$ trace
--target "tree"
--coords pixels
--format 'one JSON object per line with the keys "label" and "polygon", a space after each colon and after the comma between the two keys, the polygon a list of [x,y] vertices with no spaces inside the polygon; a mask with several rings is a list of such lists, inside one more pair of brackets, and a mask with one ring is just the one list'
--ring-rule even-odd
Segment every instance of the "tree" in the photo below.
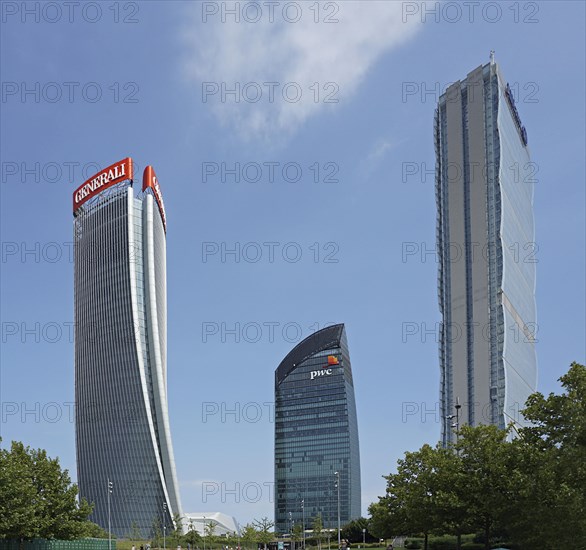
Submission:
{"label": "tree", "polygon": [[269,520],[267,517],[264,517],[259,520],[254,520],[253,523],[254,526],[257,531],[257,541],[264,545],[264,549],[266,550],[267,544],[271,542],[274,537],[274,533],[272,530],[274,526],[274,522]]}
{"label": "tree", "polygon": [[83,537],[109,539],[109,533],[105,530],[96,524],[88,521],[85,527]]}
{"label": "tree", "polygon": [[312,526],[313,534],[316,539],[318,547],[318,550],[321,550],[321,546],[323,529],[323,523],[322,518],[320,513],[314,518]]}
{"label": "tree", "polygon": [[[367,519],[361,517],[345,525],[342,529],[341,534],[341,538],[345,539],[352,543],[363,543],[363,538],[368,542],[374,542],[376,539],[369,533],[369,523]],[[366,529],[366,533],[362,532]]]}
{"label": "tree", "polygon": [[72,484],[67,470],[62,470],[58,459],[50,459],[43,449],[36,450],[25,447],[22,443],[13,441],[10,450],[0,449],[0,537],[19,539],[41,538],[70,540],[84,536],[86,531],[92,527],[88,525],[88,518],[93,508],[84,498],[78,503],[78,490],[76,485]]}
{"label": "tree", "polygon": [[408,533],[424,533],[424,549],[428,550],[428,534],[444,531],[445,519],[437,500],[447,501],[444,492],[452,483],[455,469],[454,454],[447,450],[440,447],[433,448],[425,444],[419,451],[405,454],[405,458],[399,460],[397,474],[387,476],[387,507],[391,524],[395,525],[397,530],[395,534]]}
{"label": "tree", "polygon": [[574,362],[567,373],[559,379],[564,391],[560,396],[552,393],[546,398],[540,392],[530,396],[522,413],[530,425],[519,430],[519,437],[513,442],[514,458],[518,465],[519,488],[514,505],[520,512],[510,519],[509,528],[513,539],[531,548],[556,549],[565,547],[586,548],[586,366]]}
{"label": "tree", "polygon": [[405,531],[395,530],[397,527],[392,523],[391,516],[396,517],[396,513],[392,515],[390,507],[391,503],[389,496],[379,497],[379,501],[369,505],[368,511],[370,518],[368,521],[368,526],[369,532],[379,539],[387,539],[392,537]]}
{"label": "tree", "polygon": [[[538,393],[530,396],[522,413],[528,422],[527,428],[501,430],[494,426],[463,426],[456,444],[446,449],[426,445],[398,461],[397,473],[387,476],[386,494],[369,507],[371,532],[382,539],[391,535],[424,533],[426,540],[429,533],[451,533],[460,537],[461,533],[480,531],[485,549],[489,549],[495,535],[507,535],[509,541],[524,549],[557,550],[561,548],[586,548],[586,367],[573,362],[568,373],[560,378],[564,392],[560,395],[551,394],[546,398]],[[509,441],[510,430],[515,430],[518,436]]]}
{"label": "tree", "polygon": [[173,527],[168,535],[169,546],[176,546],[180,545],[183,541],[183,519],[177,512],[172,517]]}
{"label": "tree", "polygon": [[204,532],[205,540],[209,542],[209,547],[212,548],[213,541],[214,543],[215,541],[215,531],[217,526],[218,525],[212,521],[214,520],[210,520],[209,523],[204,523]]}
{"label": "tree", "polygon": [[491,425],[481,425],[475,427],[465,426],[461,428],[459,440],[455,447],[458,454],[459,468],[462,474],[460,483],[455,484],[456,492],[459,488],[458,499],[464,502],[471,528],[483,531],[485,550],[490,550],[490,539],[494,529],[501,524],[501,519],[506,516],[515,487],[508,465],[507,457],[509,452],[509,445],[506,440],[508,432]]}
{"label": "tree", "polygon": [[135,542],[141,540],[141,536],[140,529],[136,521],[133,521],[131,525],[130,531],[127,536],[127,538]]}
{"label": "tree", "polygon": [[425,444],[419,451],[405,453],[405,457],[398,461],[397,473],[384,477],[387,481],[386,495],[369,507],[370,519],[367,524],[372,535],[384,539],[403,534],[415,534],[422,533],[424,537],[424,548],[428,548],[428,538],[431,533],[442,533],[446,531],[460,532],[467,520],[466,505],[461,499],[462,489],[460,460],[454,451],[438,446],[434,448]]}
{"label": "tree", "polygon": [[194,528],[193,520],[190,520],[188,525],[189,527],[188,531],[184,538],[185,542],[190,544],[192,546],[196,546],[201,542],[202,538],[198,531]]}
{"label": "tree", "polygon": [[293,541],[297,542],[301,542],[303,539],[303,527],[301,523],[295,523],[292,530],[291,537]]}
{"label": "tree", "polygon": [[160,518],[156,517],[152,520],[151,529],[151,539],[153,547],[156,546],[160,546],[162,539],[162,526]]}
{"label": "tree", "polygon": [[242,531],[242,540],[246,543],[244,544],[249,544],[254,546],[257,542],[258,534],[257,530],[254,525],[249,523],[245,525]]}

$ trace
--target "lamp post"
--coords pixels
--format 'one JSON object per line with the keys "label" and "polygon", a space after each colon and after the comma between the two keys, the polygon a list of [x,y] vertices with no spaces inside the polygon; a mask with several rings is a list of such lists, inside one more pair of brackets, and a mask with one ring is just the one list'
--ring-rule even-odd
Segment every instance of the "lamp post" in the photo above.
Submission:
{"label": "lamp post", "polygon": [[363,535],[363,546],[365,546],[365,537],[366,529],[364,528],[362,529]]}
{"label": "lamp post", "polygon": [[108,511],[108,522],[109,546],[109,550],[111,550],[111,500],[111,496],[113,489],[113,482],[108,478],[107,482],[108,484],[108,493],[107,497]]}
{"label": "lamp post", "polygon": [[304,505],[304,499],[301,500],[302,517],[303,537],[303,550],[305,550],[305,524]]}
{"label": "lamp post", "polygon": [[337,499],[337,511],[338,515],[337,519],[338,527],[338,549],[342,548],[341,547],[341,539],[340,516],[340,475],[338,471],[337,470],[334,474],[336,477]]}
{"label": "lamp post", "polygon": [[451,420],[455,419],[455,422],[451,424],[451,429],[455,428],[456,432],[456,445],[459,441],[459,426],[460,428],[459,416],[461,407],[462,407],[459,401],[459,397],[457,397],[455,407],[454,405],[455,410],[455,414],[447,415],[446,418],[447,420]]}
{"label": "lamp post", "polygon": [[206,524],[205,519],[206,521],[206,516],[203,516],[203,536],[204,550],[206,549],[206,545],[205,547],[206,541]]}
{"label": "lamp post", "polygon": [[[193,540],[193,532],[194,528],[193,523],[193,518],[190,518],[189,521],[189,527],[190,539]],[[190,541],[188,548],[188,550],[190,550],[191,546],[191,542]]]}
{"label": "lamp post", "polygon": [[295,542],[293,536],[293,525],[292,512],[289,512],[290,533],[291,545],[291,550],[294,550],[294,544]]}
{"label": "lamp post", "polygon": [[164,545],[164,549],[166,550],[166,518],[167,506],[166,502],[163,502],[163,533]]}

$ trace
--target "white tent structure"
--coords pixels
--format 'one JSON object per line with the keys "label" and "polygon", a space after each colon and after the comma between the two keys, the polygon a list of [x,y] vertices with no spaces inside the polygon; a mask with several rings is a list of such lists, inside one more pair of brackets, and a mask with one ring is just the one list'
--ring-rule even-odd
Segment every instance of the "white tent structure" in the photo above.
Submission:
{"label": "white tent structure", "polygon": [[209,526],[207,531],[204,526],[213,525],[213,534],[217,536],[237,534],[240,534],[240,526],[235,518],[226,514],[218,512],[209,512],[205,513],[185,513],[183,518],[184,528],[187,531],[194,529],[202,536],[209,533]]}

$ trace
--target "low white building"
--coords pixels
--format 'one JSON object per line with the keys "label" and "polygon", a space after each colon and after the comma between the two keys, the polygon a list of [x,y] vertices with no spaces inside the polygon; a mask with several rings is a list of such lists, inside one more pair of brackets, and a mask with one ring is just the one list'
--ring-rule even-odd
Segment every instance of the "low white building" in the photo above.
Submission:
{"label": "low white building", "polygon": [[194,529],[202,536],[209,533],[209,527],[207,531],[204,526],[214,524],[213,535],[218,536],[240,534],[240,526],[235,518],[226,514],[218,512],[209,512],[207,513],[184,513],[184,529],[187,531]]}

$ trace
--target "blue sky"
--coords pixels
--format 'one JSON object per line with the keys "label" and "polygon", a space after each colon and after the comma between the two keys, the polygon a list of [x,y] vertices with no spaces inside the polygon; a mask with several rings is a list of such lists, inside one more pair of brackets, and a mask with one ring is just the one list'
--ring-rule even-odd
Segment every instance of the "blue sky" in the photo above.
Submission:
{"label": "blue sky", "polygon": [[[585,360],[585,220],[584,3],[576,2],[471,2],[465,12],[453,2],[428,4],[425,22],[422,2],[368,2],[292,3],[286,12],[241,4],[240,21],[220,12],[234,3],[148,1],[74,5],[10,2],[2,3],[1,64],[2,93],[1,268],[2,363],[0,371],[3,445],[14,438],[58,456],[75,478],[75,431],[70,415],[74,396],[72,324],[73,289],[71,192],[98,169],[130,155],[140,167],[154,165],[164,195],[168,224],[168,376],[171,425],[183,506],[186,511],[223,511],[245,521],[272,514],[273,448],[273,370],[299,339],[330,322],[346,322],[355,381],[361,445],[363,510],[384,490],[382,476],[393,470],[397,457],[439,437],[437,342],[432,331],[439,319],[436,290],[434,173],[433,115],[439,91],[489,59],[491,49],[514,92],[538,171],[535,189],[539,391],[558,391],[557,380],[574,360]],[[240,101],[221,91],[240,83]],[[231,172],[239,162],[239,183]],[[238,256],[226,252],[241,243]]]}

